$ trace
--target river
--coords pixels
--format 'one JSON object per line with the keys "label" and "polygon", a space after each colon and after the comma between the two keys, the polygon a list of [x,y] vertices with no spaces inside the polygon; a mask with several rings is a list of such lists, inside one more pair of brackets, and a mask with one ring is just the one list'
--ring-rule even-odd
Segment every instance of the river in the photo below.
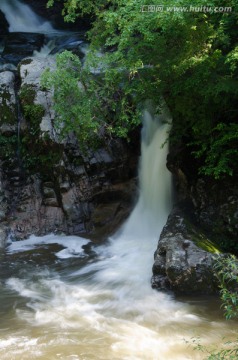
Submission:
{"label": "river", "polygon": [[93,245],[89,240],[74,236],[63,236],[50,235],[39,238],[33,236],[29,239],[15,242],[11,241],[1,256],[1,325],[0,358],[8,360],[54,359],[107,360],[169,360],[200,359],[204,358],[203,352],[193,350],[193,341],[217,347],[224,337],[231,339],[235,337],[236,323],[223,320],[218,300],[212,298],[174,299],[174,295],[153,290],[150,285],[152,259],[159,233],[164,225],[171,206],[171,176],[165,165],[167,145],[161,148],[170,126],[162,123],[147,111],[144,116],[145,124],[142,139],[142,152],[140,170],[140,195],[136,206],[131,215],[120,231],[102,245]]}
{"label": "river", "polygon": [[0,360],[30,360],[34,359],[51,360],[61,359],[84,360],[169,360],[204,359],[206,354],[193,348],[199,343],[217,350],[225,338],[231,340],[236,338],[237,322],[225,322],[220,306],[219,299],[210,297],[175,298],[173,294],[153,290],[150,283],[153,254],[156,248],[158,239],[172,206],[172,188],[171,175],[165,167],[168,144],[163,145],[171,125],[163,123],[161,117],[153,116],[150,109],[144,111],[144,126],[142,134],[142,147],[139,171],[140,191],[137,203],[130,217],[119,231],[112,237],[100,245],[95,245],[88,239],[78,237],[51,234],[43,237],[31,236],[28,240],[16,241],[10,238],[6,248],[0,252],[0,309],[1,315],[0,338]]}

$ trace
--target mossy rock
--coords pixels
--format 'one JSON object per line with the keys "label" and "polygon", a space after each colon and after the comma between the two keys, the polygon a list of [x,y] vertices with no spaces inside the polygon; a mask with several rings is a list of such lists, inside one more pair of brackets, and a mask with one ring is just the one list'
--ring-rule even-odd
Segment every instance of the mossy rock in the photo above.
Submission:
{"label": "mossy rock", "polygon": [[36,95],[36,90],[34,86],[35,85],[29,84],[24,84],[21,88],[19,94],[20,101],[22,106],[26,105],[30,105],[34,104],[34,102]]}
{"label": "mossy rock", "polygon": [[186,218],[184,218],[184,222],[186,226],[186,230],[189,234],[189,236],[196,246],[210,253],[215,254],[220,254],[222,251],[220,247],[216,242],[209,238],[199,229]]}
{"label": "mossy rock", "polygon": [[3,78],[2,81],[10,81],[9,82],[9,84],[5,84],[2,82],[0,85],[0,127],[4,124],[8,125],[15,125],[17,124],[17,120],[16,105],[14,93],[11,92],[13,91],[11,81],[8,76],[7,78]]}
{"label": "mossy rock", "polygon": [[11,136],[5,136],[1,134],[0,135],[0,150],[1,148],[0,155],[0,159],[4,161],[3,165],[8,161],[15,157],[17,149],[18,142],[17,137],[17,135],[15,134]]}

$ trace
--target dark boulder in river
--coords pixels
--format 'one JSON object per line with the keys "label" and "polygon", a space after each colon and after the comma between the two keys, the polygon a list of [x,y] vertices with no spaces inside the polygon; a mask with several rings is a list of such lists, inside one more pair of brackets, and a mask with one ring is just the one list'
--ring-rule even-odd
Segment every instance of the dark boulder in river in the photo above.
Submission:
{"label": "dark boulder in river", "polygon": [[185,217],[181,210],[175,208],[170,215],[166,225],[161,233],[157,249],[155,253],[155,261],[153,267],[152,287],[160,289],[170,289],[178,293],[188,294],[195,293],[211,294],[217,292],[217,281],[212,271],[213,259],[213,255],[220,252],[211,241]]}
{"label": "dark boulder in river", "polygon": [[33,56],[34,51],[38,51],[43,47],[45,37],[41,34],[31,33],[17,33],[13,32],[5,36],[5,44],[4,49],[2,53],[2,57],[5,61],[16,65],[23,59],[29,56]]}
{"label": "dark boulder in river", "polygon": [[0,9],[0,35],[4,35],[8,33],[9,25],[3,12]]}

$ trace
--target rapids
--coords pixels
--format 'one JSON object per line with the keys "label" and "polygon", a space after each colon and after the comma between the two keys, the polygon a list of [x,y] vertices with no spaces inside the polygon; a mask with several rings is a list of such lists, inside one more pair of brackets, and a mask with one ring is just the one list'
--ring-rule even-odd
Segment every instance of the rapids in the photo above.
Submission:
{"label": "rapids", "polygon": [[[148,108],[144,114],[144,126],[142,134],[141,157],[139,171],[139,198],[131,215],[125,224],[115,235],[100,246],[92,244],[89,240],[74,236],[50,235],[38,238],[34,236],[22,241],[9,240],[8,247],[0,252],[0,360],[57,360],[167,360],[204,359],[206,354],[193,349],[194,340],[218,349],[224,337],[232,341],[236,336],[237,323],[224,321],[219,301],[212,298],[187,298],[175,299],[173,295],[151,289],[150,281],[152,273],[153,256],[159,236],[172,206],[171,176],[165,166],[168,146],[165,142],[170,125],[165,123]],[[10,31],[36,32],[50,33],[54,30],[50,24],[33,13],[30,7],[17,0],[0,0],[0,8],[5,14],[10,26]],[[46,55],[51,51],[47,49],[41,52]]]}
{"label": "rapids", "polygon": [[162,122],[160,117],[154,116],[148,109],[144,115],[144,128],[142,134],[142,152],[139,171],[140,185],[139,199],[130,217],[121,229],[103,245],[95,246],[88,240],[74,236],[63,236],[50,235],[39,238],[32,236],[27,240],[9,243],[5,253],[1,254],[1,289],[0,302],[1,306],[0,355],[1,360],[63,359],[96,360],[167,360],[204,359],[204,353],[193,349],[193,340],[218,347],[224,336],[231,338],[235,336],[236,323],[225,323],[219,310],[219,303],[214,299],[186,299],[174,300],[173,295],[153,290],[150,285],[152,258],[161,231],[171,207],[171,176],[165,166],[167,151],[166,137],[170,125]]}

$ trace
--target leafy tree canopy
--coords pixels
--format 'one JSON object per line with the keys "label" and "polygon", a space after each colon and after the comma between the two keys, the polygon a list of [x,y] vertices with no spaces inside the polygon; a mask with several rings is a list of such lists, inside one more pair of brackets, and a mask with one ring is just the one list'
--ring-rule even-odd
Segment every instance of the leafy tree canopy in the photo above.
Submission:
{"label": "leafy tree canopy", "polygon": [[[238,146],[237,101],[238,89],[237,76],[238,50],[237,39],[238,5],[236,0],[216,0],[208,1],[194,0],[192,5],[197,11],[182,11],[182,7],[190,8],[190,2],[186,0],[173,0],[169,12],[167,0],[157,1],[152,4],[163,6],[163,11],[140,11],[152,2],[145,0],[95,0],[89,2],[85,0],[64,0],[64,16],[67,21],[74,21],[76,17],[87,13],[93,15],[94,21],[88,36],[90,43],[90,50],[83,68],[74,55],[66,53],[58,56],[58,66],[56,72],[46,76],[46,83],[56,89],[55,96],[58,112],[71,129],[79,128],[78,134],[84,134],[84,138],[89,137],[90,131],[97,132],[100,127],[107,134],[113,133],[126,137],[131,128],[139,123],[138,111],[145,100],[149,98],[159,105],[161,98],[165,100],[173,116],[173,129],[170,140],[177,142],[183,141],[189,146],[188,151],[192,151],[194,156],[200,158],[200,172],[216,178],[226,175],[234,175],[238,164]],[[203,6],[214,8],[231,7],[233,11],[223,12],[198,11]],[[75,94],[73,107],[71,103],[72,96],[65,96],[65,87]],[[96,68],[101,70],[97,75],[93,74]],[[47,5],[52,6],[55,0],[50,0]],[[80,80],[83,88],[78,88],[77,84]],[[68,67],[63,66],[66,60]],[[66,114],[70,106],[70,114]]]}

